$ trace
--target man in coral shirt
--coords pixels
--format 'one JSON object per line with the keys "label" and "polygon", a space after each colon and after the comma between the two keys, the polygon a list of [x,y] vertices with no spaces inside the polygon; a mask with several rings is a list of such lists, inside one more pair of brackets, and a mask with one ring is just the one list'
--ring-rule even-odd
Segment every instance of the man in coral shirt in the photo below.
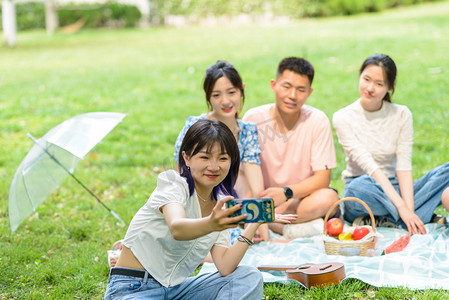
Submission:
{"label": "man in coral shirt", "polygon": [[[338,200],[338,193],[329,187],[331,179],[331,169],[336,167],[336,160],[335,151],[330,123],[328,118],[322,111],[304,104],[313,91],[311,86],[314,75],[314,68],[307,60],[295,57],[290,57],[282,60],[278,67],[276,78],[271,80],[271,87],[275,95],[275,104],[267,104],[251,109],[244,115],[243,120],[254,122],[258,128],[258,134],[261,150],[261,164],[265,190],[258,196],[274,198],[277,213],[294,213],[298,215],[297,223],[305,223],[314,224],[316,230],[308,230],[289,234],[291,238],[312,235],[323,229],[323,222],[322,218],[333,204]],[[270,224],[270,230],[286,235],[283,224]],[[331,215],[339,213],[338,207]]]}

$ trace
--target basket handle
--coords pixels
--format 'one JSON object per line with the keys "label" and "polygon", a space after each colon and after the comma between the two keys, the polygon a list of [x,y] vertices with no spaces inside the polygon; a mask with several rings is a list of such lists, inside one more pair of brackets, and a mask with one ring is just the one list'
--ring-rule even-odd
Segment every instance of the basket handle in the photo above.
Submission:
{"label": "basket handle", "polygon": [[370,215],[373,232],[376,232],[375,225],[375,220],[372,212],[368,205],[363,201],[357,198],[353,197],[347,197],[337,201],[331,206],[326,214],[324,219],[323,234],[327,235],[327,222],[330,215],[333,210],[341,203],[347,201],[356,201],[363,205],[366,209]]}

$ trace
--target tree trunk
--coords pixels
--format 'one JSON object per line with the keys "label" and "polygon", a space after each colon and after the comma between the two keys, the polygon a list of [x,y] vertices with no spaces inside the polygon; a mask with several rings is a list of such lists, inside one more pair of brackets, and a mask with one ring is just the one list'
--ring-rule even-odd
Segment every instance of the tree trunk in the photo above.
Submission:
{"label": "tree trunk", "polygon": [[3,22],[2,22],[6,43],[10,46],[14,46],[16,43],[17,27],[16,23],[16,19],[15,4],[10,0],[3,0],[2,3],[2,18]]}
{"label": "tree trunk", "polygon": [[48,35],[52,35],[57,27],[58,27],[58,19],[56,11],[56,7],[54,1],[55,0],[45,0],[45,9],[46,27],[46,31]]}

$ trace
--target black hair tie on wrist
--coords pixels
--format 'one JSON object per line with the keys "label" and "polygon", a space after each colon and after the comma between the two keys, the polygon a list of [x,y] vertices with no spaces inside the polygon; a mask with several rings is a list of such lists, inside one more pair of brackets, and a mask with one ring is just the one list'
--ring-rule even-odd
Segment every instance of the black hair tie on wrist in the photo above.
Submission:
{"label": "black hair tie on wrist", "polygon": [[246,237],[242,235],[239,235],[238,237],[238,241],[243,242],[249,245],[249,246],[253,246],[254,244],[254,242],[253,242],[249,239]]}

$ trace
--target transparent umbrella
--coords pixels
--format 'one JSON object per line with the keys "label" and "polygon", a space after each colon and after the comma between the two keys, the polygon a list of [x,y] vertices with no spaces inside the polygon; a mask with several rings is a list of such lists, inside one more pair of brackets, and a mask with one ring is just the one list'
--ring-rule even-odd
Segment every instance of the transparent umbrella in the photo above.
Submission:
{"label": "transparent umbrella", "polygon": [[121,218],[107,206],[79,180],[73,174],[75,167],[93,147],[105,137],[126,115],[121,113],[103,112],[94,112],[76,116],[65,121],[53,128],[38,140],[28,134],[35,144],[23,160],[16,171],[10,186],[8,203],[10,227],[12,234],[19,226],[53,191],[59,187],[61,182],[69,175],[73,178],[101,204],[123,225],[126,225]]}

